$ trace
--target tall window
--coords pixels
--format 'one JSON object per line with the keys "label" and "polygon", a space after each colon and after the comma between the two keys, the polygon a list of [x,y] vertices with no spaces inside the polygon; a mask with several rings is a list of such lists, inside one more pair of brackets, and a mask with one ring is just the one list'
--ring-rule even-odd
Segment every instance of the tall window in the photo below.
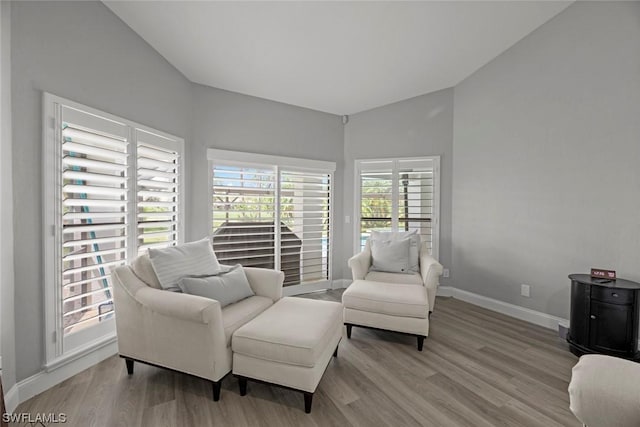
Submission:
{"label": "tall window", "polygon": [[433,256],[437,257],[439,228],[438,218],[439,188],[439,157],[424,158],[361,160],[356,161],[357,184],[356,189],[356,214],[357,222],[356,247],[362,249],[372,231],[404,231],[417,230],[423,242],[426,242]]}
{"label": "tall window", "polygon": [[68,353],[80,351],[114,338],[115,331],[110,269],[131,261],[139,252],[149,247],[174,245],[183,237],[177,221],[181,216],[182,180],[180,166],[183,148],[182,140],[64,99],[44,94],[44,148],[45,164],[44,183],[45,229],[50,231],[46,239],[45,264],[45,301],[47,336],[47,364],[53,366],[62,361]]}
{"label": "tall window", "polygon": [[327,287],[331,276],[331,241],[332,237],[331,220],[332,179],[335,163],[215,150],[209,150],[212,175],[212,224],[213,246],[219,261],[225,264],[241,264],[245,266],[280,269],[285,273],[284,287],[306,285],[306,289]]}

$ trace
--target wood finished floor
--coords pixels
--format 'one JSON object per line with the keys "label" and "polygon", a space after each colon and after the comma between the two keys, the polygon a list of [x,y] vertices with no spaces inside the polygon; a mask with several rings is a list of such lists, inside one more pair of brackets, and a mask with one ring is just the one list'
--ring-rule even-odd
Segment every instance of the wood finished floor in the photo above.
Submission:
{"label": "wood finished floor", "polygon": [[[415,338],[354,327],[351,341],[347,340],[345,331],[337,359],[331,361],[314,397],[312,414],[305,414],[302,393],[250,382],[247,396],[240,397],[237,382],[231,375],[223,380],[221,400],[216,403],[211,400],[211,385],[207,381],[136,363],[134,375],[127,377],[124,360],[114,356],[20,405],[16,412],[45,413],[67,413],[68,425],[87,426],[382,426],[580,426],[569,410],[567,389],[572,367],[578,361],[554,332],[450,298],[438,298],[430,330],[423,352],[417,352]],[[335,290],[304,297],[340,301],[342,291]]]}

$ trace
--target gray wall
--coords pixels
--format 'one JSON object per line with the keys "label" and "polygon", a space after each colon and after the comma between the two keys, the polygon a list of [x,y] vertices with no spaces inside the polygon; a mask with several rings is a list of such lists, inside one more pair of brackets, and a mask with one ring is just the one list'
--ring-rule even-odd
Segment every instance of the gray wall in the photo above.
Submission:
{"label": "gray wall", "polygon": [[[207,148],[212,148],[337,162],[334,192],[334,211],[338,220],[334,222],[334,237],[343,235],[342,224],[339,220],[342,211],[343,165],[342,155],[343,143],[343,125],[339,116],[329,114],[195,84],[192,84],[192,96],[193,140],[190,146],[192,202],[189,215],[190,232],[189,237],[194,240],[212,232],[208,220],[210,208],[210,190],[206,152]],[[345,261],[340,245],[336,244],[334,248],[334,279],[340,278],[340,270],[336,268]]]}
{"label": "gray wall", "polygon": [[0,158],[0,303],[0,355],[2,359],[2,376],[3,388],[5,395],[16,382],[15,326],[14,309],[13,240],[13,207],[11,141],[11,42],[10,2],[0,2],[0,147],[2,154]]}
{"label": "gray wall", "polygon": [[[569,314],[569,273],[587,272],[590,267],[614,268],[621,277],[640,281],[640,166],[640,2],[597,3],[577,2],[474,74],[455,88],[453,207],[453,266],[455,286],[472,292],[566,318]],[[520,297],[520,283],[531,284],[531,298]]]}
{"label": "gray wall", "polygon": [[41,93],[47,91],[185,138],[190,140],[190,83],[116,16],[100,2],[41,2],[13,2],[12,9],[13,164],[20,166],[13,169],[15,204],[14,228],[15,236],[15,310],[17,369],[18,381],[40,371],[44,360],[44,350],[42,224]]}
{"label": "gray wall", "polygon": [[[453,89],[446,89],[441,91],[435,92],[353,115],[345,127],[344,157],[345,167],[345,181],[344,214],[353,218],[343,238],[343,248],[345,255],[343,262],[344,278],[351,278],[351,273],[346,264],[346,259],[354,253],[353,217],[354,213],[354,161],[358,159],[441,155],[441,161],[440,256],[440,262],[447,268],[451,268],[451,224],[452,178],[453,110]],[[447,279],[441,279],[443,285],[449,284]]]}

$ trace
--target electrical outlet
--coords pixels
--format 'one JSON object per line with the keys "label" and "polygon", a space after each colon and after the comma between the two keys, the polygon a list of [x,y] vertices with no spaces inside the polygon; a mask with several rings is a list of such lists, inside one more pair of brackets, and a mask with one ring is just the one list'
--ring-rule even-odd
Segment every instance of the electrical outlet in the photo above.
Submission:
{"label": "electrical outlet", "polygon": [[350,217],[351,216],[347,215],[345,217],[345,223],[348,224],[350,223]]}
{"label": "electrical outlet", "polygon": [[445,268],[443,271],[443,278],[448,278],[450,274],[450,273],[449,269]]}
{"label": "electrical outlet", "polygon": [[530,286],[526,284],[521,284],[521,295],[525,297],[530,297]]}

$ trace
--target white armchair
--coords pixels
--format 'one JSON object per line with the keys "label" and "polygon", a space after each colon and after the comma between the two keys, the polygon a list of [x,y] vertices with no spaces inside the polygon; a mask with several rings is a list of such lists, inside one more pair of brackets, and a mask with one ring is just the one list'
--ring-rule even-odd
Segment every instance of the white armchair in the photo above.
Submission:
{"label": "white armchair", "polygon": [[269,307],[281,298],[284,274],[279,271],[255,268],[245,268],[245,272],[255,295],[222,308],[218,301],[198,296],[161,290],[148,256],[144,255],[136,259],[131,265],[116,268],[112,273],[119,353],[125,360],[129,376],[133,373],[134,361],[182,372],[212,381],[214,401],[219,400],[221,381],[232,369],[231,339],[233,332]]}
{"label": "white armchair", "polygon": [[366,241],[365,249],[348,260],[348,265],[352,271],[352,276],[353,280],[364,280],[378,282],[422,285],[426,288],[429,302],[429,312],[433,312],[439,280],[443,272],[443,266],[435,259],[430,255],[426,242],[422,243],[419,256],[420,272],[411,274],[392,273],[373,271],[369,271],[372,264],[372,259],[370,242]]}
{"label": "white armchair", "polygon": [[426,244],[422,244],[419,255],[419,272],[409,274],[369,271],[372,264],[372,254],[369,240],[367,241],[364,250],[350,259],[347,263],[352,270],[353,282],[342,295],[344,323],[347,329],[347,337],[351,338],[353,326],[393,331],[417,337],[417,349],[422,352],[424,340],[429,334],[429,316],[434,308],[439,278],[443,271],[443,266],[430,255]]}
{"label": "white armchair", "polygon": [[573,369],[569,387],[570,409],[574,414],[586,427],[636,427],[640,425],[640,363],[604,355],[583,355]]}

